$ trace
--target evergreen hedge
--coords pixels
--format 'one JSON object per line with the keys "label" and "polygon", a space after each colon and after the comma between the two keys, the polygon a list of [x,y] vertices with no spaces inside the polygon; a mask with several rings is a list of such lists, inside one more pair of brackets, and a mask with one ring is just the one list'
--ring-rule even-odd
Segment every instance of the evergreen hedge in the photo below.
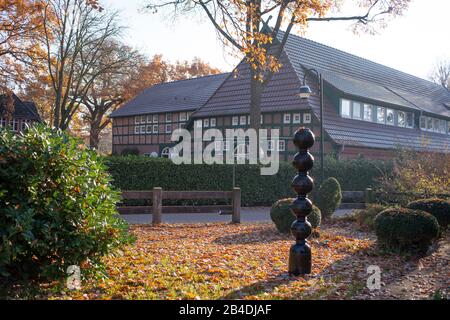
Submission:
{"label": "evergreen hedge", "polygon": [[[175,165],[170,160],[162,158],[152,158],[141,156],[112,156],[106,158],[105,162],[113,178],[113,185],[122,190],[150,190],[154,187],[161,187],[166,190],[231,190],[233,183],[233,165]],[[295,173],[294,169],[289,162],[280,162],[279,172],[273,176],[261,176],[259,165],[236,165],[235,185],[240,187],[242,191],[242,206],[270,206],[279,199],[295,196],[290,186]],[[330,158],[325,158],[325,174],[336,178],[340,183],[342,190],[363,190],[368,187],[375,187],[381,173],[379,169],[389,170],[391,164],[378,161],[373,161],[361,159],[340,161]],[[310,174],[314,177],[319,177],[319,165],[317,161],[315,167]],[[204,203],[225,203],[220,201],[201,202]],[[184,203],[199,203],[194,201],[184,201]]]}

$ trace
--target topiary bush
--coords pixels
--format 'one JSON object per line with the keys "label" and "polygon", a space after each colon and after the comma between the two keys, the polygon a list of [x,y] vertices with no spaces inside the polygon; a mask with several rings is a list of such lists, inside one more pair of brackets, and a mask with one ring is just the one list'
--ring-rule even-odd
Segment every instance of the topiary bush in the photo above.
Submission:
{"label": "topiary bush", "polygon": [[423,211],[404,208],[390,208],[381,212],[376,216],[374,224],[379,246],[396,251],[426,251],[434,239],[437,238],[439,231],[439,226],[435,217],[428,213]]}
{"label": "topiary bush", "polygon": [[335,178],[331,177],[325,180],[319,188],[315,194],[314,199],[324,218],[327,218],[331,216],[335,210],[339,207],[341,202],[342,196],[341,188],[339,182]]}
{"label": "topiary bush", "polygon": [[102,257],[110,253],[116,248],[132,240],[127,231],[127,224],[117,216],[116,204],[119,200],[119,193],[110,187],[110,177],[96,152],[83,149],[80,141],[62,132],[41,125],[28,129],[25,133],[17,135],[8,130],[0,130],[0,275],[6,277],[56,279],[63,276],[70,265],[80,266],[84,275],[102,272]]}
{"label": "topiary bush", "polygon": [[426,199],[414,201],[409,203],[406,208],[417,210],[421,210],[429,213],[434,216],[437,220],[440,226],[441,230],[446,230],[450,222],[450,200],[446,200],[437,198],[429,198],[431,199]]}
{"label": "topiary bush", "polygon": [[[291,211],[290,206],[294,200],[294,198],[288,198],[286,199],[282,199],[275,202],[272,207],[270,213],[271,218],[275,225],[278,231],[282,233],[289,233],[291,225],[295,221],[296,217]],[[321,222],[321,214],[320,209],[313,205],[313,211],[306,217],[311,224],[313,229],[315,229],[320,226]]]}
{"label": "topiary bush", "polygon": [[359,210],[355,210],[355,218],[357,223],[362,229],[373,230],[374,228],[374,221],[376,216],[381,212],[387,209],[388,207],[384,205],[378,204],[367,204],[367,208]]}

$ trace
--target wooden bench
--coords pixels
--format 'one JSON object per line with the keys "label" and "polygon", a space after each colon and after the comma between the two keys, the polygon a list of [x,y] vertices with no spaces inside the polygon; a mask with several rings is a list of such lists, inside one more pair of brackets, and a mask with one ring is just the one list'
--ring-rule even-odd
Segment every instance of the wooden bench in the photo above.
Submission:
{"label": "wooden bench", "polygon": [[[157,187],[150,191],[122,191],[122,198],[125,200],[151,200],[153,206],[122,206],[118,208],[120,214],[152,214],[152,221],[153,225],[157,225],[161,223],[161,217],[162,213],[206,213],[231,211],[232,223],[240,223],[241,192],[240,188],[235,188],[231,191],[163,191],[162,188]],[[231,199],[231,205],[215,205],[193,206],[162,206],[162,200],[184,200],[186,199],[192,200],[211,199]]]}

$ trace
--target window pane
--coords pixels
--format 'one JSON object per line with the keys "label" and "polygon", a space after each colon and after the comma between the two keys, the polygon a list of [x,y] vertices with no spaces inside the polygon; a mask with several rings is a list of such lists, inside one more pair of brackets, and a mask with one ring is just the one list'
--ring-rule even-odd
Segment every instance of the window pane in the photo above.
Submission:
{"label": "window pane", "polygon": [[349,117],[351,116],[350,111],[350,101],[348,100],[342,99],[341,102],[341,115],[344,117]]}
{"label": "window pane", "polygon": [[245,116],[241,116],[240,119],[240,123],[241,125],[245,125],[246,123],[247,117]]}
{"label": "window pane", "polygon": [[385,108],[383,107],[377,107],[377,122],[380,123],[385,123]]}
{"label": "window pane", "polygon": [[441,133],[445,133],[446,131],[446,124],[445,120],[440,120],[440,131]]}
{"label": "window pane", "polygon": [[401,111],[399,111],[398,114],[398,126],[403,127],[405,126],[405,113]]}
{"label": "window pane", "polygon": [[153,116],[149,115],[147,117],[147,123],[151,123],[152,121],[152,117]]}
{"label": "window pane", "polygon": [[353,102],[352,111],[353,109],[353,118],[357,119],[361,119],[361,104],[357,102]]}
{"label": "window pane", "polygon": [[284,114],[284,123],[290,123],[291,121],[291,115],[289,114]]}
{"label": "window pane", "polygon": [[298,113],[297,113],[293,115],[293,123],[297,123],[297,124],[301,122],[300,114]]}
{"label": "window pane", "polygon": [[421,116],[420,119],[420,128],[426,130],[427,128],[427,118],[423,116]]}
{"label": "window pane", "polygon": [[205,127],[209,127],[209,119],[204,119],[203,122],[203,126]]}
{"label": "window pane", "polygon": [[146,123],[146,116],[141,116],[141,123]]}
{"label": "window pane", "polygon": [[439,119],[433,119],[433,129],[435,132],[439,132],[439,121],[440,123]]}
{"label": "window pane", "polygon": [[433,128],[433,119],[429,117],[427,117],[427,128],[428,130],[432,130]]}
{"label": "window pane", "polygon": [[309,113],[305,113],[303,116],[303,122],[306,123],[311,123],[311,114]]}
{"label": "window pane", "polygon": [[156,123],[158,122],[158,115],[153,115],[153,122]]}
{"label": "window pane", "polygon": [[215,127],[216,125],[216,118],[211,118],[210,121],[210,125],[211,127]]}
{"label": "window pane", "polygon": [[234,125],[238,125],[239,118],[237,116],[233,116],[232,119],[232,124]]}
{"label": "window pane", "polygon": [[392,125],[394,124],[394,110],[392,109],[386,109],[386,123]]}
{"label": "window pane", "polygon": [[407,112],[406,115],[406,126],[412,128],[414,126],[413,113],[409,112]]}
{"label": "window pane", "polygon": [[372,106],[367,104],[364,104],[364,120],[368,121],[372,121]]}
{"label": "window pane", "polygon": [[153,125],[153,133],[158,133],[158,125]]}

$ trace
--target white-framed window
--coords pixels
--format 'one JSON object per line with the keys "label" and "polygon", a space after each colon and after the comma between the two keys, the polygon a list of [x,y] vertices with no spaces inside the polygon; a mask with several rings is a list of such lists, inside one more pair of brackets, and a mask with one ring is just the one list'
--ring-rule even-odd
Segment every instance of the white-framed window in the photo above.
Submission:
{"label": "white-framed window", "polygon": [[267,146],[268,146],[267,150],[270,151],[274,151],[274,140],[268,140],[267,143],[268,143]]}
{"label": "white-framed window", "polygon": [[446,121],[441,119],[440,122],[440,133],[446,133]]}
{"label": "white-framed window", "polygon": [[283,116],[283,123],[288,124],[292,123],[291,122],[291,114],[289,113],[285,113]]}
{"label": "white-framed window", "polygon": [[145,134],[146,128],[146,126],[145,125],[141,125],[140,128],[140,132],[141,134]]}
{"label": "white-framed window", "polygon": [[401,111],[398,111],[397,116],[397,125],[400,127],[405,127],[406,125],[406,119],[405,112]]}
{"label": "white-framed window", "polygon": [[263,120],[264,116],[263,118],[263,114],[261,114],[260,120],[260,124],[263,124],[264,121]]}
{"label": "white-framed window", "polygon": [[224,151],[228,151],[229,149],[229,145],[230,145],[228,140],[224,140],[223,143],[223,149]]}
{"label": "white-framed window", "polygon": [[141,123],[142,124],[146,123],[146,116],[141,116],[140,124]]}
{"label": "white-framed window", "polygon": [[186,112],[181,112],[179,115],[179,120],[180,122],[185,121],[186,121],[187,117],[187,116]]}
{"label": "white-framed window", "polygon": [[408,128],[413,128],[414,126],[414,114],[411,112],[406,112],[406,117],[405,126]]}
{"label": "white-framed window", "polygon": [[233,116],[232,119],[232,125],[235,126],[239,125],[239,117],[237,116]]}
{"label": "white-framed window", "polygon": [[158,123],[159,116],[156,114],[154,115],[153,116],[153,123]]}
{"label": "white-framed window", "polygon": [[364,104],[363,119],[363,120],[368,121],[372,121],[373,119],[372,110],[372,106],[368,104]]}
{"label": "white-framed window", "polygon": [[427,130],[427,117],[424,116],[420,116],[420,129],[425,130]]}
{"label": "white-framed window", "polygon": [[6,118],[0,118],[0,126],[4,128],[5,126],[6,128]]}
{"label": "white-framed window", "polygon": [[350,118],[351,116],[351,101],[345,99],[341,99],[341,116],[344,117]]}
{"label": "white-framed window", "polygon": [[386,124],[390,125],[394,125],[394,110],[392,109],[387,108],[386,111]]}
{"label": "white-framed window", "polygon": [[202,128],[202,120],[196,120],[195,123],[195,127],[198,128]]}
{"label": "white-framed window", "polygon": [[151,134],[152,132],[152,125],[147,125],[146,132],[147,134]]}
{"label": "white-framed window", "polygon": [[216,152],[221,152],[222,150],[222,141],[218,140],[216,141],[214,141],[214,148]]}
{"label": "white-framed window", "polygon": [[304,113],[303,116],[303,123],[311,123],[311,113]]}
{"label": "white-framed window", "polygon": [[433,121],[433,131],[435,132],[439,132],[440,130],[440,123],[439,119],[434,118]]}
{"label": "white-framed window", "polygon": [[167,113],[165,117],[167,123],[168,122],[172,122],[172,114],[171,113]]}
{"label": "white-framed window", "polygon": [[211,127],[215,127],[216,125],[216,118],[211,118],[210,121],[210,125]]}
{"label": "white-framed window", "polygon": [[203,122],[203,127],[207,128],[208,126],[209,128],[209,119],[204,119]]}
{"label": "white-framed window", "polygon": [[250,116],[247,116],[247,124],[250,125]]}
{"label": "white-framed window", "polygon": [[285,140],[278,140],[278,151],[285,151]]}
{"label": "white-framed window", "polygon": [[431,117],[427,117],[427,130],[429,131],[433,131],[433,119]]}
{"label": "white-framed window", "polygon": [[296,124],[297,124],[301,123],[301,114],[299,113],[294,113],[293,116],[293,123]]}
{"label": "white-framed window", "polygon": [[159,130],[159,126],[157,125],[153,125],[153,130],[151,131],[155,134],[156,132],[157,134]]}
{"label": "white-framed window", "polygon": [[383,107],[378,106],[376,110],[377,110],[377,123],[385,124],[386,122],[386,109]]}
{"label": "white-framed window", "polygon": [[247,116],[243,115],[245,116],[240,116],[240,125],[246,125],[247,120]]}
{"label": "white-framed window", "polygon": [[135,132],[135,134],[139,134],[140,132],[140,126],[135,126],[134,134]]}
{"label": "white-framed window", "polygon": [[170,124],[166,124],[165,129],[165,133],[171,133],[172,131],[172,125]]}
{"label": "white-framed window", "polygon": [[355,119],[360,119],[362,118],[361,109],[361,103],[357,102],[353,102],[352,105],[352,117]]}
{"label": "white-framed window", "polygon": [[142,117],[138,116],[135,116],[135,124],[139,124],[140,122],[140,118]]}
{"label": "white-framed window", "polygon": [[152,123],[152,115],[147,115],[146,121],[148,122],[146,123]]}

